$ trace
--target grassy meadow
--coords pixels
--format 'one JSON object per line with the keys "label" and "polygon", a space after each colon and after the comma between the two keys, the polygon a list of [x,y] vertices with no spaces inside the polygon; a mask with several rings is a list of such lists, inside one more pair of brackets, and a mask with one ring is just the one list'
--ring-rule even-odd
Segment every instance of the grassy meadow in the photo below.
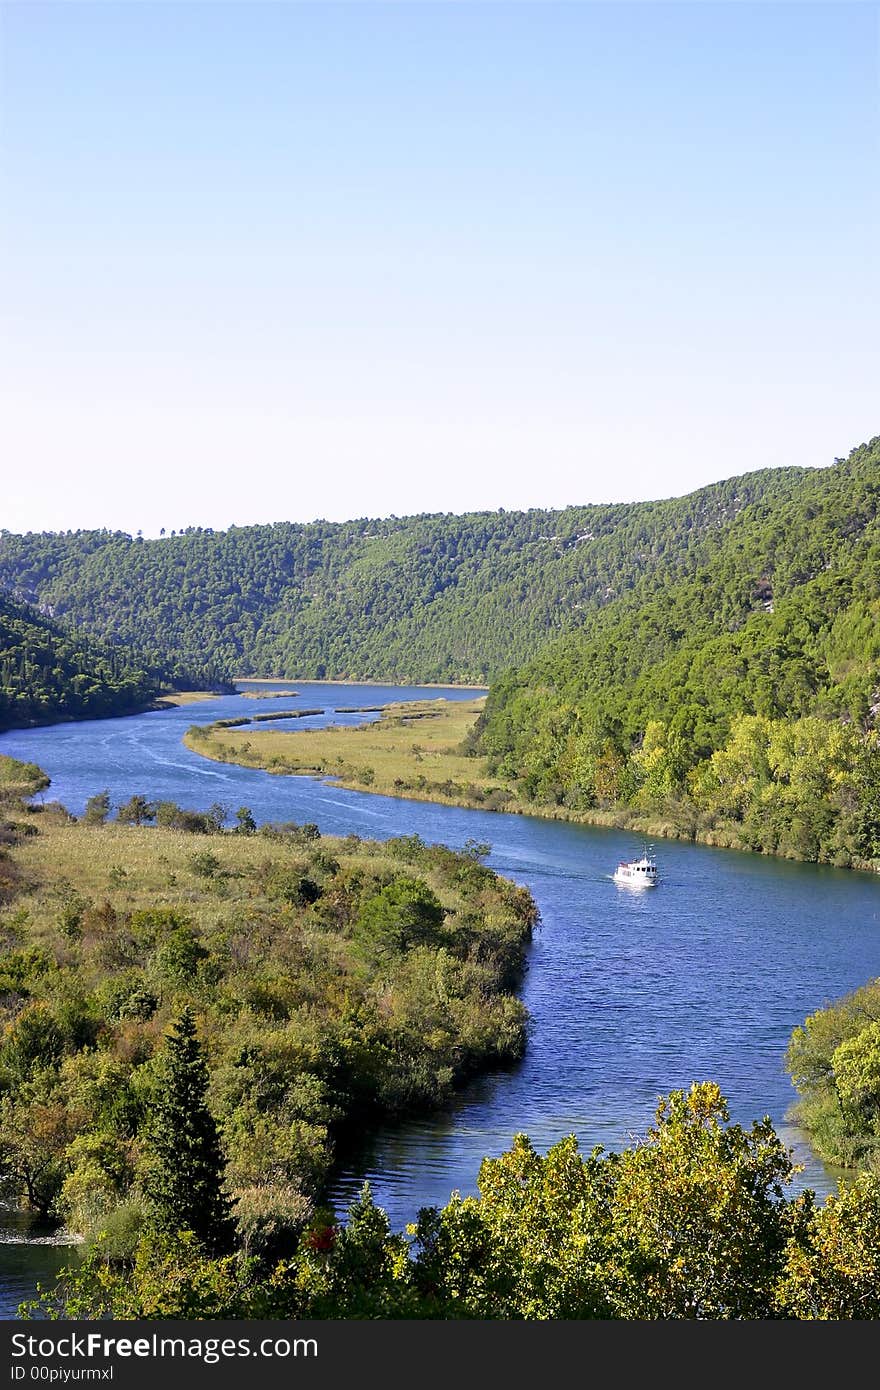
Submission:
{"label": "grassy meadow", "polygon": [[236,763],[282,774],[298,773],[328,777],[341,786],[391,795],[494,809],[515,809],[516,792],[512,781],[491,776],[484,758],[468,753],[465,744],[485,703],[485,697],[464,701],[437,700],[389,705],[378,721],[354,727],[333,726],[315,730],[255,730],[250,727],[193,726],[183,740],[194,751],[219,761]]}

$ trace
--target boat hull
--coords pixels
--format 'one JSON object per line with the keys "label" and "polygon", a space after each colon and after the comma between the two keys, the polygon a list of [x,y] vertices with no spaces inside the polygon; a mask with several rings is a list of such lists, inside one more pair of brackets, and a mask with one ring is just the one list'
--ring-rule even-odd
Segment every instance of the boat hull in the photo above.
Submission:
{"label": "boat hull", "polygon": [[646,876],[637,876],[639,877],[624,875],[616,872],[613,876],[613,881],[617,884],[641,890],[653,888],[657,886],[657,881],[656,877],[650,878]]}
{"label": "boat hull", "polygon": [[658,880],[656,861],[646,853],[639,859],[631,861],[621,861],[618,865],[613,876],[614,881],[622,885],[640,889],[654,887]]}

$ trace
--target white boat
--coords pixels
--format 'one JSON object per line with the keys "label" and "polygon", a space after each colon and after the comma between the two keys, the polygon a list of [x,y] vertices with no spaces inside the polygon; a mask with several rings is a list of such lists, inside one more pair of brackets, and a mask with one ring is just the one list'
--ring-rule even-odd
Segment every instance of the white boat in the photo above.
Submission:
{"label": "white boat", "polygon": [[613,878],[616,883],[638,888],[647,888],[656,886],[658,879],[656,860],[646,851],[640,859],[632,861],[620,863],[614,873]]}

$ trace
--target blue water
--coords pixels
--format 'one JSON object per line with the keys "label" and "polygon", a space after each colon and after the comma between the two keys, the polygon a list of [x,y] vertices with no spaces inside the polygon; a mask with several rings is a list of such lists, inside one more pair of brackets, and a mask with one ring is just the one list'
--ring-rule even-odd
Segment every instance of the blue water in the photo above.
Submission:
{"label": "blue water", "polygon": [[[164,712],[8,733],[0,737],[0,752],[36,762],[53,777],[47,798],[57,798],[78,814],[88,796],[106,786],[117,803],[138,792],[201,810],[217,800],[234,809],[246,803],[258,819],[316,821],[324,833],[384,837],[407,832],[460,847],[470,837],[491,843],[490,865],[532,889],[544,919],[530,954],[523,996],[533,1018],[530,1045],[523,1065],[473,1082],[450,1111],[382,1130],[338,1178],[333,1196],[343,1205],[368,1177],[375,1196],[400,1228],[425,1204],[446,1202],[451,1190],[474,1191],[480,1159],[504,1151],[516,1131],[526,1131],[540,1148],[573,1131],[585,1146],[620,1147],[649,1124],[659,1094],[697,1079],[716,1079],[729,1099],[734,1118],[744,1123],[768,1113],[805,1168],[800,1183],[826,1193],[835,1183],[784,1118],[794,1096],[782,1059],[791,1029],[811,1011],[880,973],[880,881],[874,876],[671,842],[657,846],[662,885],[644,894],[613,885],[609,876],[620,857],[632,858],[642,844],[627,833],[340,790],[313,778],[281,776],[207,761],[183,747],[180,736],[191,723],[288,708],[288,702],[231,697]],[[323,707],[323,715],[278,725],[289,729],[368,719],[370,715],[333,716],[336,707],[429,697],[470,698],[470,691],[296,683],[302,708]]]}

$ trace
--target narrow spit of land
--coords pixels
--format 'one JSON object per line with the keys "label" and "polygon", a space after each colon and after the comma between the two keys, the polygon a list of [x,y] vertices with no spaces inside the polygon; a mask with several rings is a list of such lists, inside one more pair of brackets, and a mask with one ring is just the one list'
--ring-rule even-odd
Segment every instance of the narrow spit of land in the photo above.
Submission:
{"label": "narrow spit of land", "polygon": [[299,696],[299,691],[292,689],[288,689],[267,691],[262,689],[258,690],[242,690],[238,692],[243,698],[264,700],[270,699],[293,698]]}
{"label": "narrow spit of land", "polygon": [[471,756],[461,747],[483,707],[485,697],[467,701],[434,700],[390,705],[381,711],[379,720],[358,726],[300,730],[293,734],[280,730],[256,730],[250,720],[244,726],[230,727],[223,722],[190,728],[183,741],[194,751],[218,761],[231,762],[280,774],[303,774],[328,777],[341,786],[391,795],[493,809],[514,809],[515,789],[509,781],[492,777],[483,758]]}
{"label": "narrow spit of land", "polygon": [[206,691],[175,691],[163,694],[156,699],[155,707],[159,708],[181,706],[198,703],[219,698],[216,692]]}
{"label": "narrow spit of land", "polygon": [[[340,1136],[403,1114],[444,1106],[467,1076],[521,1059],[526,1045],[526,1013],[516,994],[537,911],[530,894],[482,865],[479,853],[426,845],[413,836],[379,842],[322,837],[316,825],[266,825],[259,831],[195,832],[176,826],[73,822],[61,806],[26,806],[12,792],[32,786],[40,769],[8,759],[0,765],[0,902],[8,906],[2,926],[13,948],[4,956],[4,1196],[92,1236],[118,1207],[140,1202],[140,1150],[130,1131],[151,1101],[148,1073],[166,1030],[186,1005],[198,1016],[226,1144],[229,1188],[259,1202],[291,1200],[302,1215],[322,1196]],[[113,1153],[113,1169],[96,1167],[91,1154]]]}

